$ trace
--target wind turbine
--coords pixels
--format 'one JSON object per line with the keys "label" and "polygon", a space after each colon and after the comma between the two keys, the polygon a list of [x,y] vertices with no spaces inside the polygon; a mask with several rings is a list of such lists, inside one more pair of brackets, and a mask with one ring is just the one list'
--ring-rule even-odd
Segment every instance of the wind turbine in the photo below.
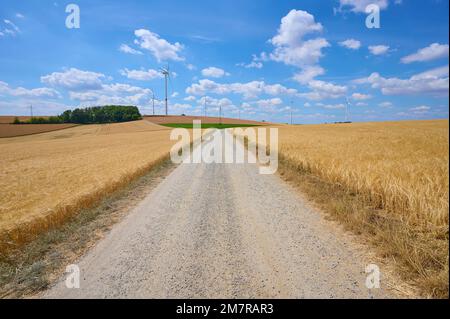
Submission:
{"label": "wind turbine", "polygon": [[350,103],[348,97],[346,97],[346,109],[345,122],[349,122],[349,109]]}
{"label": "wind turbine", "polygon": [[167,67],[168,68],[160,68],[160,72],[164,75],[165,79],[165,111],[166,117],[168,114],[168,79],[170,76],[170,69],[168,64]]}

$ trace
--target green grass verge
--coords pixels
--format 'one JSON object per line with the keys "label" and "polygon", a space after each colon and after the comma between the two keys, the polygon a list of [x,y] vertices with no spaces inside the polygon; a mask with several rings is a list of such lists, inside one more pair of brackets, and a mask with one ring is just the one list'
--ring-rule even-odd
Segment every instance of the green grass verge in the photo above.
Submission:
{"label": "green grass verge", "polygon": [[[252,127],[257,126],[259,125],[249,124],[230,124],[210,123],[202,123],[201,126],[202,129],[214,128],[218,129],[222,129],[238,127]],[[166,124],[160,124],[167,127],[177,128],[181,128],[192,129],[193,127],[193,123],[170,123]]]}

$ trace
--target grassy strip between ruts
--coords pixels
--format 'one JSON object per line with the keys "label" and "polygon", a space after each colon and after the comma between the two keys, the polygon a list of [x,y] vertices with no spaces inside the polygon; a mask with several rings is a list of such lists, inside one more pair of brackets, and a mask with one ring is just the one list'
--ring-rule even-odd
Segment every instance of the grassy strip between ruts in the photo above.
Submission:
{"label": "grassy strip between ruts", "polygon": [[0,298],[21,298],[31,296],[47,288],[49,284],[65,273],[65,267],[73,262],[103,237],[114,224],[119,221],[153,189],[167,175],[172,171],[175,165],[167,158],[144,175],[138,178],[125,187],[115,192],[104,199],[95,207],[83,210],[74,215],[61,226],[40,235],[30,243],[6,255],[0,255]]}

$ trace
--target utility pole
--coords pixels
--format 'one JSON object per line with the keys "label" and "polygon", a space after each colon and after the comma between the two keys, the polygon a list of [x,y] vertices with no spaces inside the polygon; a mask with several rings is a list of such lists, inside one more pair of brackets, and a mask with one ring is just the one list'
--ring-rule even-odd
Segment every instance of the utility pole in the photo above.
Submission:
{"label": "utility pole", "polygon": [[350,103],[348,97],[346,97],[346,111],[345,118],[345,122],[348,122],[349,120],[349,105]]}
{"label": "utility pole", "polygon": [[153,91],[152,92],[152,103],[153,113],[153,117],[155,114],[155,97]]}
{"label": "utility pole", "polygon": [[30,108],[31,118],[33,118],[33,108],[32,104],[30,104]]}
{"label": "utility pole", "polygon": [[219,104],[219,113],[220,123],[219,123],[221,126],[222,122],[222,106],[223,105]]}
{"label": "utility pole", "polygon": [[293,125],[293,113],[292,109],[293,105],[293,101],[291,100],[290,116],[290,118],[291,125]]}
{"label": "utility pole", "polygon": [[207,96],[204,96],[204,115],[206,118],[207,114],[207,103],[206,99],[207,101]]}

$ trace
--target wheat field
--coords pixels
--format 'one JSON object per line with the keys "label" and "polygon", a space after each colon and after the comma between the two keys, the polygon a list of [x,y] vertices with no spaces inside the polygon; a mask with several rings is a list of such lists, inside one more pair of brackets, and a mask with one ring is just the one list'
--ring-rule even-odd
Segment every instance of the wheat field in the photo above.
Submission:
{"label": "wheat field", "polygon": [[279,126],[279,147],[281,167],[289,167],[288,174],[296,174],[300,172],[316,176],[323,180],[349,192],[356,193],[363,202],[375,208],[375,213],[358,216],[348,216],[349,212],[356,215],[360,212],[349,209],[335,209],[341,220],[347,223],[357,232],[366,232],[370,236],[375,237],[384,254],[400,261],[401,267],[405,266],[406,271],[412,271],[427,294],[440,296],[448,294],[448,246],[449,138],[449,120],[434,120],[432,121],[416,121],[293,126]]}
{"label": "wheat field", "polygon": [[89,207],[107,194],[116,190],[164,159],[174,142],[169,139],[170,129],[155,125],[146,121],[128,122],[129,123],[79,126],[58,131],[22,137],[0,139],[0,187],[2,191],[0,195],[0,250],[29,241],[38,234],[62,222],[81,208]]}

